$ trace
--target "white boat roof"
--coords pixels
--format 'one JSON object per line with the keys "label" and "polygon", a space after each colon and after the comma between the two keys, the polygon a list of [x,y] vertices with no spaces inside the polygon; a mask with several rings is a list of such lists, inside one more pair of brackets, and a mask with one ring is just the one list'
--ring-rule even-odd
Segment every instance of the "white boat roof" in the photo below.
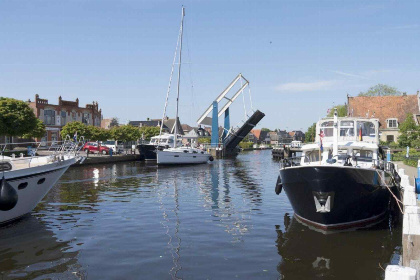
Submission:
{"label": "white boat roof", "polygon": [[[346,142],[338,142],[338,149],[350,149],[348,148],[355,149],[363,149],[374,150],[378,149],[378,145],[374,143],[371,143],[359,141],[348,141]],[[306,151],[310,150],[319,149],[320,146],[319,143],[313,143],[311,144],[307,144],[302,146],[302,151]],[[332,149],[333,145],[332,141],[327,143],[323,143],[323,148],[326,149]]]}

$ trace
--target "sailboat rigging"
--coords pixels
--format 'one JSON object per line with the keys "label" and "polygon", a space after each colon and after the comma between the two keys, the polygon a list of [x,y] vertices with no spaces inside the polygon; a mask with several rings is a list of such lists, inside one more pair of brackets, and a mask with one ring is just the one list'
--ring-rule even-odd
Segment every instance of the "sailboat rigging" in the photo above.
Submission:
{"label": "sailboat rigging", "polygon": [[[176,112],[175,122],[174,126],[174,147],[170,147],[165,149],[157,149],[156,151],[158,164],[194,164],[205,163],[213,159],[210,154],[200,149],[195,148],[178,146],[179,109],[180,85],[181,74],[182,58],[182,50],[185,9],[186,8],[182,7],[182,14],[181,21],[180,34],[178,39],[179,47],[177,85]],[[174,62],[172,66],[171,75],[170,81],[167,94],[163,119],[164,119],[166,114],[166,110],[171,83],[174,66],[176,59],[174,56]],[[161,134],[162,132],[163,120],[162,118],[161,130]],[[177,49],[175,55],[175,57],[177,53]]]}

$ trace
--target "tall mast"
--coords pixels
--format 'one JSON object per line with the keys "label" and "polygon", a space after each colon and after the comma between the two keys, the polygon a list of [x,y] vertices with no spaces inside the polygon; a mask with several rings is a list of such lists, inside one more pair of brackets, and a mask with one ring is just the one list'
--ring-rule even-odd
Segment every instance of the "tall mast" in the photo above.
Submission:
{"label": "tall mast", "polygon": [[178,120],[179,102],[180,82],[181,68],[182,56],[183,28],[183,22],[185,14],[185,11],[183,6],[182,9],[182,13],[181,26],[180,45],[179,56],[178,75],[177,93],[176,106],[176,113],[175,124],[174,147],[178,146],[177,145],[178,122]]}

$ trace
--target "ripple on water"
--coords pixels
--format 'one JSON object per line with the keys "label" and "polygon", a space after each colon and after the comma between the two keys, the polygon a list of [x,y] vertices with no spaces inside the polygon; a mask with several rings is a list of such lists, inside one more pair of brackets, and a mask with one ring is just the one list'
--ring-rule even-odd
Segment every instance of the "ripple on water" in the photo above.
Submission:
{"label": "ripple on water", "polygon": [[389,230],[386,225],[367,230],[327,235],[314,231],[294,220],[292,208],[285,194],[274,195],[274,187],[278,173],[278,162],[271,160],[271,151],[255,151],[241,154],[236,160],[218,160],[206,165],[178,167],[157,167],[153,164],[139,162],[80,167],[68,170],[57,184],[31,214],[19,221],[3,228],[0,243],[0,275],[9,277],[67,279],[89,278],[94,279],[197,279],[228,279],[232,278],[249,279],[269,278],[302,279],[357,279],[362,275],[367,275],[369,279],[382,279],[383,273],[377,264],[384,266],[390,262],[397,262],[400,256],[401,232],[399,227]]}

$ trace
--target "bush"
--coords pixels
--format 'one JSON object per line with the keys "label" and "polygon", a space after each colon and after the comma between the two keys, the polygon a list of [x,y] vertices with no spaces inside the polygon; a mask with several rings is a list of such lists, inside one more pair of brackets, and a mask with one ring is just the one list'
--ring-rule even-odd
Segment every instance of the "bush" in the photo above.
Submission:
{"label": "bush", "polygon": [[252,142],[240,142],[239,145],[242,149],[249,149],[253,147],[254,143]]}

